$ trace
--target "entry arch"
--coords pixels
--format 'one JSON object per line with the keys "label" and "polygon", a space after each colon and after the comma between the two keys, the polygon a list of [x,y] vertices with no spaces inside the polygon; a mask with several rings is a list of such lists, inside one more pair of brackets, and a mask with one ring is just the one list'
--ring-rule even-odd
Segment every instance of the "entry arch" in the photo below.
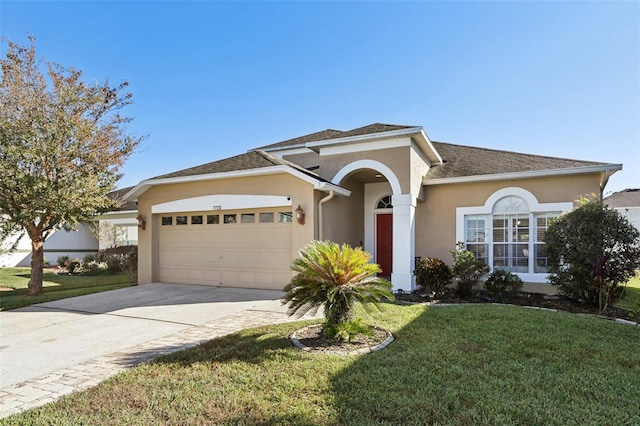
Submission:
{"label": "entry arch", "polygon": [[375,160],[363,159],[348,164],[338,171],[331,181],[333,184],[338,185],[351,173],[362,169],[373,169],[380,173],[386,178],[392,189],[392,194],[402,194],[401,188],[399,180],[393,171],[389,167],[382,163]]}

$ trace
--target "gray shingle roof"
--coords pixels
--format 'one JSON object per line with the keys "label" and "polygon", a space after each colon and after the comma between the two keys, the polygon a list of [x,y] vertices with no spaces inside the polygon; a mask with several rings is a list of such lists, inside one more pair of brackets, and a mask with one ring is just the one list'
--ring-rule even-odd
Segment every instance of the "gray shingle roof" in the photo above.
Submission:
{"label": "gray shingle roof", "polygon": [[280,164],[275,158],[259,151],[249,151],[249,152],[231,157],[204,164],[155,177],[152,179],[159,179],[180,177],[207,174],[228,172],[241,170],[245,170],[269,167]]}
{"label": "gray shingle roof", "polygon": [[121,200],[122,204],[116,209],[111,211],[126,211],[137,210],[137,205],[135,202],[127,201],[122,201],[124,195],[128,193],[134,186],[123,188],[109,192],[107,196],[112,199]]}
{"label": "gray shingle roof", "polygon": [[640,207],[640,188],[632,188],[630,189],[625,189],[621,191],[615,193],[605,198],[604,204],[608,205],[613,208],[622,207]]}
{"label": "gray shingle roof", "polygon": [[292,168],[322,182],[329,182],[320,177],[316,174],[295,164],[271,155],[261,150],[253,150],[246,153],[178,171],[154,177],[153,179],[159,179],[183,177],[189,176],[237,171],[263,168],[282,165]]}
{"label": "gray shingle roof", "polygon": [[346,131],[342,131],[333,129],[328,129],[302,136],[268,145],[262,147],[259,149],[267,149],[292,146],[298,145],[306,143],[355,136],[378,133],[417,127],[418,126],[413,126],[397,125],[378,123],[373,124]]}
{"label": "gray shingle roof", "polygon": [[474,147],[432,141],[433,146],[441,155],[444,161],[443,165],[436,165],[432,166],[426,176],[427,180],[485,175],[561,169],[605,165],[605,163],[559,158]]}

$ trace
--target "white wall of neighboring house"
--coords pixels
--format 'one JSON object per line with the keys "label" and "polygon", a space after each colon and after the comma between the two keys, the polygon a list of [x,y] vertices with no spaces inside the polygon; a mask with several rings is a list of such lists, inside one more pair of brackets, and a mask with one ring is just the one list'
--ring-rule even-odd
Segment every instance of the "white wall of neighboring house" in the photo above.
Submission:
{"label": "white wall of neighboring house", "polygon": [[[95,254],[98,250],[98,241],[87,225],[79,225],[77,231],[73,231],[57,230],[48,237],[44,244],[44,258],[52,265],[57,264],[57,258],[61,256],[67,256],[70,258],[82,258],[88,254]],[[0,267],[12,267],[21,266],[26,267],[30,266],[31,256],[31,242],[28,236],[23,235],[18,242],[16,250],[10,253],[4,253],[0,254]],[[10,243],[5,241],[2,245],[5,249]]]}
{"label": "white wall of neighboring house", "polygon": [[138,245],[138,222],[136,218],[137,211],[131,211],[129,212],[120,212],[103,214],[99,218],[100,234],[99,249],[102,250],[117,245]]}
{"label": "white wall of neighboring house", "polygon": [[618,211],[622,216],[626,217],[633,226],[640,231],[640,206],[636,207],[615,207],[614,209]]}

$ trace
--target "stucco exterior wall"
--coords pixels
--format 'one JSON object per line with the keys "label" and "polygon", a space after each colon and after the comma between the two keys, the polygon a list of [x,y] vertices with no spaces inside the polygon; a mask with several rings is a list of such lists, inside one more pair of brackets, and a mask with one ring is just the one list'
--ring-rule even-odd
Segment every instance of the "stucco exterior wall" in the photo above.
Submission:
{"label": "stucco exterior wall", "polygon": [[292,260],[297,254],[298,250],[314,238],[314,226],[316,210],[314,206],[315,202],[314,188],[311,184],[285,173],[264,176],[258,176],[161,185],[150,188],[138,198],[138,211],[147,221],[147,231],[140,230],[138,235],[139,263],[138,279],[140,284],[155,282],[158,278],[158,221],[152,216],[152,206],[166,202],[214,194],[273,195],[291,197],[292,211],[300,204],[306,214],[306,225],[300,225],[294,221],[291,231]]}
{"label": "stucco exterior wall", "polygon": [[324,204],[324,239],[330,240],[339,243],[346,243],[354,247],[363,245],[365,237],[364,230],[364,187],[361,183],[348,180],[341,186],[351,191],[351,195],[348,197],[338,196]]}
{"label": "stucco exterior wall", "polygon": [[308,153],[285,156],[286,160],[291,161],[304,167],[320,167],[315,172],[324,179],[332,181],[338,172],[346,166],[360,160],[368,160],[378,162],[392,170],[399,181],[402,193],[416,193],[420,191],[421,181],[429,167],[422,159],[421,155],[416,152],[414,146],[406,146],[404,147],[392,148],[358,152],[344,153],[333,155],[321,155],[313,153]]}
{"label": "stucco exterior wall", "polygon": [[437,257],[450,264],[452,260],[449,250],[455,247],[456,239],[456,207],[482,206],[489,196],[500,189],[507,187],[520,187],[530,192],[542,203],[573,202],[581,196],[599,192],[599,175],[577,175],[562,177],[556,177],[502,181],[424,186],[424,202],[418,203],[416,210],[416,256],[427,257]]}

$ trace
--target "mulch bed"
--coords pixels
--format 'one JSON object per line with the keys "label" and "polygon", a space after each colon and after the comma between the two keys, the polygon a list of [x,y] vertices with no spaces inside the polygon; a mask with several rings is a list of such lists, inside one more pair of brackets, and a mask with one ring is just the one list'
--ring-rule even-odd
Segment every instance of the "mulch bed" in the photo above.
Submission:
{"label": "mulch bed", "polygon": [[639,312],[620,308],[612,306],[607,307],[605,312],[600,313],[598,308],[592,307],[568,297],[559,295],[550,295],[535,293],[520,292],[515,296],[504,300],[500,300],[491,296],[483,290],[475,291],[471,296],[463,298],[458,295],[455,289],[448,289],[442,294],[432,296],[420,291],[415,291],[411,293],[395,293],[396,300],[401,301],[419,303],[423,303],[428,302],[436,304],[491,303],[502,303],[519,306],[529,306],[552,309],[574,313],[589,314],[614,319],[618,318],[638,323],[640,314]]}
{"label": "mulch bed", "polygon": [[341,354],[346,354],[373,348],[379,345],[389,338],[390,334],[387,330],[374,327],[372,336],[368,336],[363,334],[358,334],[350,343],[325,338],[322,331],[322,324],[318,324],[305,327],[294,332],[295,338],[310,351],[314,353]]}

